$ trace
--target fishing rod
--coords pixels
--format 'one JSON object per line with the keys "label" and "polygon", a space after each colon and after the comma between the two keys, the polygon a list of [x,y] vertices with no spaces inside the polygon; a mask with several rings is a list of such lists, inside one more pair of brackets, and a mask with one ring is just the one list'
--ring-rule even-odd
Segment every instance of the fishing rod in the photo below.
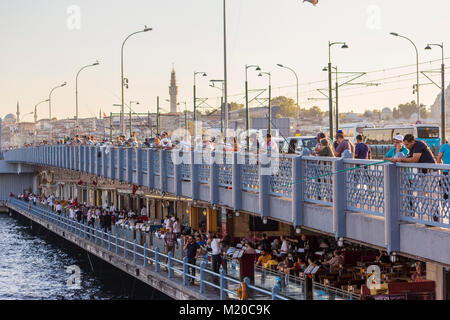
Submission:
{"label": "fishing rod", "polygon": [[278,127],[273,123],[272,119],[267,116],[269,115],[266,115],[265,118],[269,118],[269,119],[271,123],[275,128],[276,129],[277,129],[279,134],[280,134],[287,144],[289,148],[293,151],[294,154],[295,152],[295,151],[287,140],[281,133]]}

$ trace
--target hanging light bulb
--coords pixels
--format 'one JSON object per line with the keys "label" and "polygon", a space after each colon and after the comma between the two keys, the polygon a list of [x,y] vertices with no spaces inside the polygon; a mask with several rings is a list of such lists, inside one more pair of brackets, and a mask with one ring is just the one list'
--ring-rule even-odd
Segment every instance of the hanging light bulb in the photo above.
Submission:
{"label": "hanging light bulb", "polygon": [[343,247],[344,243],[344,240],[341,236],[341,239],[340,237],[337,243],[339,247]]}
{"label": "hanging light bulb", "polygon": [[263,224],[267,224],[268,220],[265,216],[263,219]]}
{"label": "hanging light bulb", "polygon": [[235,212],[236,217],[239,217],[240,216],[240,212],[238,211]]}
{"label": "hanging light bulb", "polygon": [[296,233],[299,234],[301,233],[301,228],[299,227],[296,228]]}

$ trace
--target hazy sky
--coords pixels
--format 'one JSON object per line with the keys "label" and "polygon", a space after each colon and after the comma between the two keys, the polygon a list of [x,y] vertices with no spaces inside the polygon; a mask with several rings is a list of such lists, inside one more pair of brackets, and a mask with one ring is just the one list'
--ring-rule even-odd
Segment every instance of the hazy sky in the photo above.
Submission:
{"label": "hazy sky", "polygon": [[[82,66],[100,60],[101,66],[84,70],[80,77],[79,93],[80,117],[98,115],[100,109],[106,112],[119,111],[113,104],[120,103],[120,46],[127,35],[148,25],[153,28],[152,32],[136,35],[128,41],[125,50],[125,73],[131,86],[126,92],[126,101],[137,100],[141,104],[133,108],[142,112],[156,111],[156,96],[160,95],[163,109],[168,110],[170,70],[174,62],[179,88],[179,101],[186,101],[192,109],[193,71],[208,72],[209,78],[199,78],[197,95],[210,98],[209,103],[216,106],[221,91],[207,87],[210,79],[223,79],[222,0],[69,0],[0,0],[0,37],[1,41],[0,78],[0,117],[16,110],[16,102],[20,102],[22,116],[33,111],[36,103],[47,98],[50,90],[55,86],[67,80],[68,86],[54,91],[52,99],[53,115],[59,118],[73,117],[75,112],[75,75]],[[277,62],[294,68],[299,73],[302,108],[317,105],[327,109],[327,101],[307,101],[321,96],[315,89],[326,88],[327,74],[321,71],[328,61],[328,41],[346,41],[350,48],[346,50],[334,45],[331,60],[343,71],[373,71],[408,65],[409,67],[370,73],[360,80],[376,80],[381,86],[360,88],[353,86],[341,87],[340,110],[364,111],[369,108],[393,107],[400,103],[413,100],[412,86],[415,82],[415,52],[409,41],[388,35],[392,30],[411,38],[418,45],[420,61],[440,60],[441,54],[437,47],[430,51],[423,50],[428,42],[448,42],[450,1],[398,0],[320,0],[316,7],[298,0],[227,0],[228,10],[229,101],[243,102],[245,64],[258,64],[266,71],[272,71],[273,96],[280,95],[295,97],[295,78],[290,71],[276,67]],[[431,105],[440,89],[432,85],[424,85],[421,89],[421,103]],[[268,78],[258,78],[256,71],[249,71],[250,88],[265,88]],[[77,20],[67,9],[76,5],[80,10],[80,29],[74,28]],[[439,68],[440,62],[421,64],[421,71]],[[48,104],[42,104],[38,111],[39,118],[48,117]],[[421,76],[421,83],[430,82]],[[23,120],[33,120],[31,114]],[[439,80],[439,74],[434,74],[434,79]]]}

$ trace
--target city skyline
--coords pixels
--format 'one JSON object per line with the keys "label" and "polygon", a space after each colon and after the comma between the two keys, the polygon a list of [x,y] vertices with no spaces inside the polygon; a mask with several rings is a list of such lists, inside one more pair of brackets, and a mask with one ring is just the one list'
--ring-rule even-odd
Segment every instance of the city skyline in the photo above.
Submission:
{"label": "city skyline", "polygon": [[[138,112],[156,111],[156,96],[160,96],[162,111],[170,111],[170,105],[164,101],[169,98],[167,87],[173,62],[177,68],[178,101],[188,101],[187,109],[192,110],[193,71],[205,71],[208,75],[208,79],[198,79],[198,96],[210,98],[209,103],[217,107],[220,100],[218,91],[209,87],[209,80],[223,78],[221,2],[198,0],[195,4],[178,1],[167,3],[136,1],[128,8],[117,2],[60,1],[56,4],[46,1],[30,1],[20,0],[13,3],[0,3],[1,35],[9,45],[4,50],[1,65],[3,76],[0,82],[3,94],[0,117],[13,113],[19,100],[22,115],[32,112],[36,103],[48,98],[49,91],[66,80],[68,86],[57,91],[52,96],[52,115],[58,118],[73,118],[75,114],[75,75],[81,66],[100,60],[100,65],[81,74],[79,81],[80,117],[97,116],[100,109],[106,113],[119,111],[113,104],[120,103],[120,44],[127,35],[148,25],[154,31],[131,38],[125,49],[125,76],[130,80],[129,89],[125,91],[126,103],[134,99],[141,102],[133,108]],[[362,80],[380,82],[379,87],[342,87],[340,97],[340,111],[345,112],[352,110],[361,113],[368,109],[390,107],[415,99],[412,90],[414,74],[397,77],[402,74],[415,73],[415,56],[412,46],[406,41],[389,36],[389,32],[396,31],[409,37],[417,44],[421,62],[436,61],[420,65],[422,70],[439,68],[440,51],[436,48],[430,51],[423,50],[428,42],[434,43],[447,42],[444,34],[436,32],[449,26],[444,14],[449,5],[442,0],[439,11],[418,1],[410,1],[406,11],[404,4],[385,1],[332,1],[322,0],[317,6],[292,0],[273,1],[228,1],[229,83],[229,101],[243,102],[245,64],[259,64],[264,71],[271,71],[273,78],[273,96],[284,95],[295,99],[295,80],[292,74],[276,66],[279,62],[296,70],[300,78],[300,104],[303,109],[316,105],[327,110],[327,101],[307,99],[321,97],[315,89],[327,87],[327,75],[321,71],[328,61],[328,41],[346,41],[350,47],[346,51],[333,46],[331,61],[343,71],[379,71],[367,74]],[[440,89],[424,84],[421,88],[421,102],[428,106],[434,103]],[[249,72],[250,89],[266,87],[266,80],[258,78],[256,72]],[[38,119],[48,118],[48,104],[38,106]],[[347,7],[337,18],[334,11]],[[79,30],[77,24],[77,8],[80,9]],[[429,83],[425,77],[421,75],[421,84]],[[322,28],[324,22],[334,28]],[[405,65],[409,67],[398,69],[389,69]],[[115,23],[123,16],[123,23]],[[403,9],[406,14],[398,16]]]}

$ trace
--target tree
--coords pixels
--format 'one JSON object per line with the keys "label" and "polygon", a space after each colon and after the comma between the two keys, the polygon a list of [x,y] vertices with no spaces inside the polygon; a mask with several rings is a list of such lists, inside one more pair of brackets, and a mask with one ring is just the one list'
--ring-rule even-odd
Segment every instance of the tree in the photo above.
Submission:
{"label": "tree", "polygon": [[231,102],[230,105],[230,111],[232,111],[239,110],[244,108],[244,104],[239,104],[235,102]]}
{"label": "tree", "polygon": [[301,112],[304,118],[313,119],[317,119],[322,117],[323,115],[323,113],[321,109],[317,106],[314,106],[308,109],[302,109],[302,111]]}
{"label": "tree", "polygon": [[272,106],[279,106],[280,108],[280,115],[283,117],[293,117],[297,115],[297,110],[295,101],[293,99],[285,97],[286,96],[280,96],[272,99],[271,102]]}

